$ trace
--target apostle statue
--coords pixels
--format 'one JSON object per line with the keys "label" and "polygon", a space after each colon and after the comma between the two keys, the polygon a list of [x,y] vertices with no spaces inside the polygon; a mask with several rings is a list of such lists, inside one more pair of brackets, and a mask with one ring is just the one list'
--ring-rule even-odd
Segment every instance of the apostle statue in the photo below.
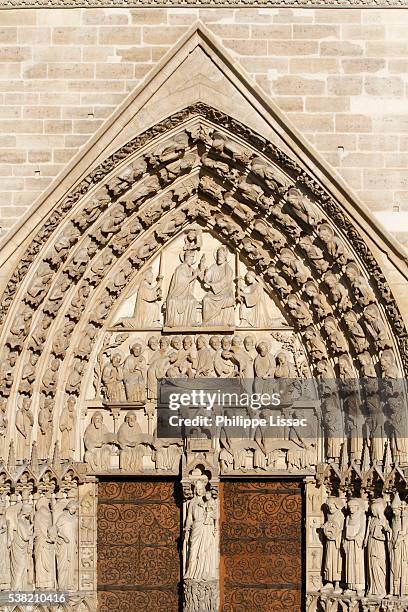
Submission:
{"label": "apostle statue", "polygon": [[259,328],[270,326],[271,322],[265,301],[264,290],[261,284],[258,280],[254,272],[248,271],[244,278],[245,283],[240,282],[238,289],[238,300],[240,303],[239,316],[241,325],[250,327]]}
{"label": "apostle statue", "polygon": [[110,444],[113,440],[113,434],[110,433],[103,422],[103,416],[101,412],[97,411],[93,415],[90,423],[85,430],[84,436],[85,454],[85,460],[90,466],[93,471],[109,469],[110,459]]}
{"label": "apostle statue", "polygon": [[78,530],[78,519],[77,521],[78,503],[74,500],[70,500],[56,521],[56,551],[57,573],[57,581],[58,589],[62,591],[75,591],[77,588],[77,552]]}
{"label": "apostle statue", "polygon": [[130,355],[125,360],[123,368],[123,377],[126,394],[126,398],[129,402],[136,403],[143,403],[146,398],[146,361],[142,354],[142,345],[136,341],[130,348]]}
{"label": "apostle statue", "polygon": [[343,499],[336,497],[329,497],[327,501],[327,510],[328,512],[326,521],[323,526],[323,533],[325,537],[324,574],[324,579],[326,580],[325,591],[330,591],[334,589],[334,593],[341,593],[340,582],[342,578],[342,555],[341,542],[345,518],[342,511],[343,505]]}
{"label": "apostle statue", "polygon": [[393,515],[391,527],[390,557],[391,575],[391,593],[397,597],[404,597],[408,596],[408,507],[406,503],[402,501],[396,492],[391,505]]}
{"label": "apostle statue", "polygon": [[152,266],[145,271],[138,290],[133,317],[131,320],[132,327],[138,328],[160,327],[160,301],[162,298],[162,276],[159,275],[155,281]]}
{"label": "apostle statue", "polygon": [[34,548],[35,570],[35,584],[37,589],[55,589],[56,585],[55,560],[55,549],[56,531],[53,525],[52,515],[50,507],[50,501],[47,497],[42,497],[37,501],[34,519]]}
{"label": "apostle statue", "polygon": [[165,324],[169,327],[188,327],[196,324],[197,299],[194,296],[194,284],[197,278],[200,273],[199,269],[194,269],[193,266],[195,258],[195,254],[194,250],[186,250],[179,255],[182,263],[178,265],[173,274],[171,279],[166,302],[166,311]]}
{"label": "apostle statue", "polygon": [[34,537],[32,519],[32,506],[26,503],[23,503],[17,516],[12,531],[10,553],[11,583],[11,591],[23,591],[32,588],[32,567],[31,567],[33,547],[33,539]]}
{"label": "apostle statue", "polygon": [[208,268],[205,268],[205,256],[202,257],[200,264],[203,282],[209,289],[203,299],[203,324],[209,326],[234,326],[234,320],[235,299],[234,282],[234,273],[227,261],[228,252],[225,246],[220,246],[215,253],[215,263]]}
{"label": "apostle statue", "polygon": [[364,544],[366,528],[366,519],[364,507],[364,500],[360,498],[351,498],[348,502],[348,515],[346,519],[344,538],[344,548],[346,559],[345,570],[345,580],[348,594],[357,594],[358,598],[364,596],[365,587]]}
{"label": "apostle statue", "polygon": [[124,421],[119,428],[117,436],[118,442],[121,450],[120,455],[120,467],[124,470],[138,470],[142,469],[142,464],[144,452],[144,446],[140,442],[142,432],[137,422],[136,412],[130,411],[126,415]]}
{"label": "apostle statue", "polygon": [[385,503],[383,499],[374,499],[371,503],[371,515],[369,519],[365,542],[367,547],[367,558],[368,564],[367,568],[368,578],[368,587],[367,596],[385,597],[387,593],[386,583],[387,573],[387,563],[386,546],[391,530],[387,520],[384,514],[385,507]]}

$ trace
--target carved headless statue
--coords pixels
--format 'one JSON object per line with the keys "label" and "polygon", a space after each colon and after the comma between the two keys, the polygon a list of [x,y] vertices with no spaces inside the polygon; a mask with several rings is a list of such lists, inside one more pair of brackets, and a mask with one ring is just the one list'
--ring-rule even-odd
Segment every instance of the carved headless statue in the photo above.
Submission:
{"label": "carved headless statue", "polygon": [[339,584],[342,578],[342,558],[341,541],[345,518],[342,511],[343,503],[342,499],[335,497],[329,497],[327,501],[327,506],[328,512],[327,519],[323,526],[323,531],[325,538],[325,551],[323,572],[326,583],[324,589],[325,591],[334,589],[334,593],[342,593]]}

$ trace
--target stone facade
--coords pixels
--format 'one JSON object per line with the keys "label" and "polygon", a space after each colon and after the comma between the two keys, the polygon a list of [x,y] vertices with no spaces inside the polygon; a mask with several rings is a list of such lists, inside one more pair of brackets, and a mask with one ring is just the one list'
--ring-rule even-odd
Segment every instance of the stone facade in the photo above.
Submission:
{"label": "stone facade", "polygon": [[[353,96],[373,95],[384,82],[364,71],[385,60],[379,37],[397,12],[257,9],[158,9],[143,11],[111,9],[3,11],[6,37],[24,29],[33,36],[33,75],[24,81],[37,89],[28,107],[43,115],[52,107],[57,115],[5,120],[4,124],[25,147],[20,179],[29,213],[0,248],[1,307],[0,312],[0,536],[7,552],[0,561],[0,590],[68,591],[73,609],[97,611],[97,482],[104,477],[178,478],[182,488],[182,585],[184,610],[215,612],[220,606],[219,486],[225,480],[293,477],[305,485],[305,606],[308,612],[405,612],[408,608],[407,544],[408,460],[405,377],[408,370],[407,317],[407,259],[402,246],[384,231],[349,188],[354,183],[343,160],[360,167],[363,180],[398,155],[385,136],[377,138],[379,124],[365,112],[352,113]],[[231,377],[245,386],[254,376],[253,391],[288,378],[296,380],[278,416],[286,418],[294,408],[304,411],[313,426],[304,439],[289,428],[272,440],[258,429],[235,440],[227,426],[209,434],[204,428],[164,441],[157,433],[158,381],[169,377],[182,387]],[[387,81],[389,98],[401,99],[404,74]],[[44,154],[37,179],[27,179],[32,153]],[[294,394],[297,383],[312,377],[316,384],[307,397]],[[362,183],[357,189],[381,200],[378,184]],[[350,143],[339,159],[335,139],[347,135]],[[38,180],[42,195],[34,204],[29,180]],[[278,63],[297,69],[288,77],[279,72]],[[361,64],[355,52],[363,43],[367,63]],[[54,168],[58,180],[41,176],[45,168]],[[370,150],[369,157],[357,157],[362,141]],[[402,193],[396,182],[386,186],[387,194]],[[58,96],[53,105],[43,104],[42,94]],[[17,15],[33,23],[12,27]],[[135,87],[153,64],[158,64],[139,88]],[[340,401],[336,390],[352,380]],[[386,23],[367,25],[380,14]],[[304,136],[287,119],[288,113],[304,132]],[[51,83],[59,92],[38,91]],[[50,36],[44,48],[35,36]],[[188,26],[199,17],[210,24]],[[22,130],[32,127],[31,142]],[[93,120],[83,114],[92,105]],[[15,88],[9,74],[4,82]]]}
{"label": "stone facade", "polygon": [[326,9],[238,8],[214,8],[103,9],[51,9],[3,10],[1,14],[0,97],[0,158],[1,226],[4,233],[20,219],[34,201],[97,130],[129,92],[134,89],[172,46],[177,43],[195,21],[201,20],[264,92],[273,98],[285,114],[308,140],[340,174],[386,227],[402,241],[406,242],[407,190],[405,172],[408,142],[405,118],[408,50],[405,39],[408,15],[404,9]]}

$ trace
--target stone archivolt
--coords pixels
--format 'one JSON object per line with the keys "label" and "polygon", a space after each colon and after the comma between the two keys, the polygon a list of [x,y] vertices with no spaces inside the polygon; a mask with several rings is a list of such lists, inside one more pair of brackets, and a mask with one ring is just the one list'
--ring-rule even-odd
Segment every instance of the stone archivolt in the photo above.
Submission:
{"label": "stone archivolt", "polygon": [[[353,446],[337,435],[334,420],[339,408],[333,390],[325,389],[325,448],[303,446],[292,440],[271,449],[257,433],[252,441],[231,441],[226,431],[215,445],[205,436],[191,437],[183,448],[176,440],[164,446],[155,435],[155,382],[163,376],[194,378],[258,371],[266,378],[311,375],[322,380],[327,378],[384,377],[390,382],[385,395],[392,404],[403,397],[396,383],[407,367],[406,336],[402,320],[377,263],[353,225],[322,187],[288,156],[238,122],[200,103],[177,113],[122,147],[96,169],[53,211],[19,263],[2,297],[0,450],[4,461],[10,442],[17,455],[11,462],[23,470],[35,447],[36,462],[42,467],[55,440],[61,439],[61,456],[65,466],[71,460],[84,461],[90,473],[178,473],[180,459],[199,462],[214,473],[273,472],[289,467],[297,474],[318,474],[319,496],[337,485],[337,497],[384,496],[384,505],[405,481],[406,452],[400,431],[393,434],[393,441],[382,440],[382,453],[373,437]],[[326,606],[328,595],[352,611],[350,591],[358,598],[363,592],[382,599],[371,563],[369,587],[350,577],[346,597],[338,592],[337,577],[331,565],[333,590],[312,598],[310,606]],[[322,546],[316,541],[314,563],[318,566],[307,584],[312,591],[321,588]],[[368,540],[386,523],[373,500]],[[193,601],[194,575],[187,575],[186,598]],[[203,503],[193,502],[217,516],[210,494]],[[320,530],[323,518],[320,506],[311,517]],[[280,329],[268,319],[273,309],[280,315]],[[361,397],[356,393],[347,398],[350,406],[359,404]],[[212,577],[207,590],[214,596]],[[132,300],[130,312],[122,305]],[[373,482],[387,483],[376,489]]]}

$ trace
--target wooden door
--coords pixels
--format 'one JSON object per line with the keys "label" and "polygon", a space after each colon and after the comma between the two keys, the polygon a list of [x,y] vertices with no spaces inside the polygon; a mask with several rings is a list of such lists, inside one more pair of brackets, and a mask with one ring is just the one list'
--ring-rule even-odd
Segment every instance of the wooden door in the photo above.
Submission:
{"label": "wooden door", "polygon": [[176,499],[174,481],[120,480],[110,481],[106,480],[99,483],[98,504],[98,600],[100,612],[161,612],[165,610],[169,612],[178,612],[179,607],[180,558],[179,554],[180,520],[180,508]]}
{"label": "wooden door", "polygon": [[302,492],[300,483],[293,481],[231,481],[222,482],[220,493],[221,515],[220,535],[221,545],[221,612],[300,612],[302,608]]}

